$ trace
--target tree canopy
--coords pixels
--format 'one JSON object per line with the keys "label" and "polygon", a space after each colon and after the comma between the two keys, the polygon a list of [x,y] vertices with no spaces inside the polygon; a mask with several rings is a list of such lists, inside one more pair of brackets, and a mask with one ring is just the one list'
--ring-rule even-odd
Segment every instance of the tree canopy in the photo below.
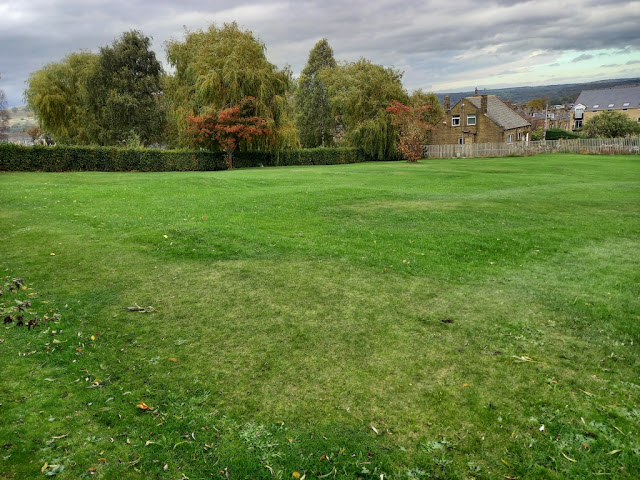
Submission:
{"label": "tree canopy", "polygon": [[581,130],[581,134],[588,137],[598,137],[609,138],[624,137],[630,135],[640,134],[640,123],[634,121],[624,114],[620,112],[612,110],[613,111],[603,111],[585,122]]}
{"label": "tree canopy", "polygon": [[256,115],[267,119],[270,134],[257,143],[256,147],[276,150],[288,145],[295,145],[297,141],[294,124],[287,95],[291,82],[291,74],[287,69],[279,70],[266,59],[264,44],[254,37],[250,31],[242,31],[235,22],[219,28],[213,25],[206,30],[186,32],[184,41],[171,40],[166,45],[168,61],[175,69],[175,75],[166,77],[165,94],[173,141],[180,145],[188,145],[190,137],[186,134],[187,118],[191,115],[214,114],[224,108],[239,104],[247,96],[254,97]]}
{"label": "tree canopy", "polygon": [[396,144],[397,131],[392,122],[392,115],[385,111],[393,99],[406,104],[409,98],[402,85],[402,72],[371,63],[369,60],[362,58],[356,62],[341,64],[332,69],[322,69],[320,76],[327,86],[331,110],[338,123],[338,127],[344,131],[343,142],[355,147],[362,148],[366,154],[376,159],[388,159],[397,156]]}
{"label": "tree canopy", "polygon": [[157,97],[160,92],[162,67],[150,49],[150,39],[136,30],[125,33],[109,47],[102,47],[99,54],[87,52],[72,53],[59,62],[54,62],[31,74],[25,94],[26,101],[35,114],[42,129],[61,143],[82,144],[122,145],[131,135],[138,135],[143,142],[157,141],[161,134],[164,124]]}
{"label": "tree canopy", "polygon": [[89,79],[96,74],[99,64],[99,56],[89,52],[77,52],[69,55],[59,62],[49,63],[39,70],[31,74],[27,82],[25,98],[29,107],[34,113],[43,131],[52,134],[58,143],[85,144],[98,143],[98,130],[97,120],[91,106],[90,95],[88,89]]}
{"label": "tree canopy", "polygon": [[137,135],[143,143],[157,142],[160,138],[164,127],[164,120],[158,97],[161,92],[161,84],[163,69],[150,47],[150,38],[137,31],[130,31],[125,33],[110,46],[101,47],[96,73],[89,80],[90,101],[98,119],[100,143],[107,145],[123,144],[131,135]]}
{"label": "tree canopy", "polygon": [[310,52],[307,63],[301,73],[295,94],[296,122],[301,143],[305,147],[328,146],[332,144],[335,131],[335,123],[329,103],[327,87],[319,73],[324,69],[333,69],[337,65],[333,55],[333,51],[326,39],[319,40]]}

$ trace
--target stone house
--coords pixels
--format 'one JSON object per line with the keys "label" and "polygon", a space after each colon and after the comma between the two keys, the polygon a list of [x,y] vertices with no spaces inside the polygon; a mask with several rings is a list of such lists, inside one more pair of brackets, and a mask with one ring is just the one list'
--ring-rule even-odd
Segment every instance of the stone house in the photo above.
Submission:
{"label": "stone house", "polygon": [[571,125],[573,131],[578,130],[582,127],[584,122],[595,116],[600,112],[614,110],[618,111],[624,114],[634,121],[640,122],[640,86],[635,86],[631,87],[622,87],[594,90],[583,90],[576,101],[571,113]]}
{"label": "stone house", "polygon": [[514,143],[520,141],[528,141],[531,130],[531,124],[503,102],[496,95],[475,95],[468,97],[464,97],[451,108],[449,96],[444,97],[444,116],[429,135],[429,143],[433,145],[483,143]]}

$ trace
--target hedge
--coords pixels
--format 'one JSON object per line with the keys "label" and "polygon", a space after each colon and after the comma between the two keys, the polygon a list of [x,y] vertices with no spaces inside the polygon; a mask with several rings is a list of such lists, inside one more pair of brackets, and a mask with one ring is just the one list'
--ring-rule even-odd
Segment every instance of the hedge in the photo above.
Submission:
{"label": "hedge", "polygon": [[[43,171],[52,172],[75,171],[203,171],[222,170],[227,169],[223,152],[180,150],[139,149],[128,149],[109,147],[63,146],[25,146],[3,143],[0,147],[0,171]],[[368,160],[360,150],[351,148],[316,148],[285,151],[275,154],[264,152],[236,152],[233,159],[235,167],[281,166],[288,165],[322,165],[356,163]]]}

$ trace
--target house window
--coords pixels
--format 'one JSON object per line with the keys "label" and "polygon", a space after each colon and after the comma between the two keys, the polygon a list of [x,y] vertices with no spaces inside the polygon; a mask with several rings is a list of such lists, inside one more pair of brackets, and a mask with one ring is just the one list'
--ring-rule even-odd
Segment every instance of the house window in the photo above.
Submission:
{"label": "house window", "polygon": [[461,145],[463,144],[463,140],[461,136],[459,139],[458,137],[458,144]]}
{"label": "house window", "polygon": [[460,115],[453,115],[452,118],[451,125],[454,126],[460,126]]}
{"label": "house window", "polygon": [[476,115],[474,114],[468,114],[467,117],[467,125],[476,125]]}
{"label": "house window", "polygon": [[615,107],[614,106],[613,102],[612,104],[609,104],[608,107],[609,108]]}
{"label": "house window", "polygon": [[583,122],[583,120],[579,119],[581,120],[575,120],[574,125],[574,129],[577,129],[582,128]]}
{"label": "house window", "polygon": [[513,134],[508,134],[507,137],[507,143],[513,143]]}
{"label": "house window", "polygon": [[627,107],[631,104],[629,102],[625,102],[623,105],[623,107]]}
{"label": "house window", "polygon": [[596,104],[592,107],[595,109],[599,108],[599,104]]}
{"label": "house window", "polygon": [[518,131],[517,134],[517,140],[521,140],[522,136],[522,132]]}

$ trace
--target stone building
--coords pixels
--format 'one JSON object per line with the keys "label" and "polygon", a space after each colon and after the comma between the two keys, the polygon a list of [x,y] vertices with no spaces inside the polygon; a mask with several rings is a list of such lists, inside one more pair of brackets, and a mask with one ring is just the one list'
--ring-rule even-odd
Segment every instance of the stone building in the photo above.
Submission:
{"label": "stone building", "polygon": [[520,141],[528,141],[531,130],[531,124],[503,102],[496,95],[477,95],[463,98],[451,108],[449,96],[444,98],[444,116],[436,126],[434,131],[430,132],[429,143],[434,145],[482,143],[512,143]]}
{"label": "stone building", "polygon": [[640,122],[640,86],[634,86],[632,87],[622,87],[594,90],[584,90],[577,99],[572,111],[571,125],[574,131],[582,128],[583,123],[596,116],[599,112],[613,110],[618,111],[635,121]]}

